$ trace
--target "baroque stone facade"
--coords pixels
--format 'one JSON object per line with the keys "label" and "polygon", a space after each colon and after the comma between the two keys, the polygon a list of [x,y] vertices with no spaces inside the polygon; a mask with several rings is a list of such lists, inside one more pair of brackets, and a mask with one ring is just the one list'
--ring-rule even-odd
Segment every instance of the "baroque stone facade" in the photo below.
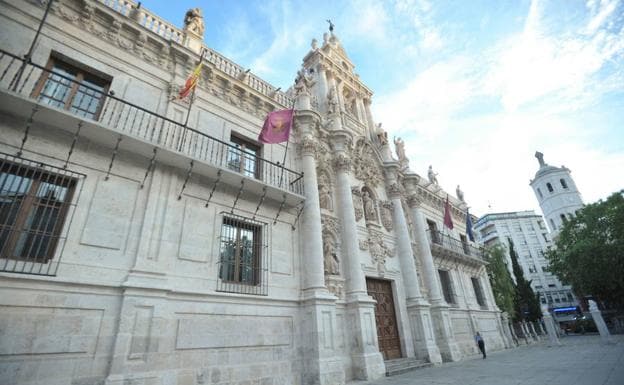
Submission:
{"label": "baroque stone facade", "polygon": [[[338,37],[330,30],[319,44],[315,39],[292,88],[283,92],[204,45],[201,12],[194,8],[186,14],[185,29],[176,28],[133,1],[55,0],[29,62],[23,62],[23,47],[29,47],[48,2],[8,0],[0,10],[0,50],[0,150],[3,222],[0,237],[0,320],[4,333],[0,341],[0,372],[9,383],[48,384],[164,385],[217,384],[338,384],[384,376],[386,359],[418,359],[438,364],[478,354],[472,336],[479,331],[492,351],[504,347],[500,312],[495,305],[479,251],[464,239],[465,203],[451,199],[455,230],[441,234],[445,193],[410,170],[401,140],[399,162],[391,157],[387,136],[370,111],[372,92],[360,80]],[[284,159],[286,143],[267,145],[256,141],[266,113],[293,105],[297,108],[289,152]],[[189,115],[189,99],[177,97],[204,50],[205,55]]]}

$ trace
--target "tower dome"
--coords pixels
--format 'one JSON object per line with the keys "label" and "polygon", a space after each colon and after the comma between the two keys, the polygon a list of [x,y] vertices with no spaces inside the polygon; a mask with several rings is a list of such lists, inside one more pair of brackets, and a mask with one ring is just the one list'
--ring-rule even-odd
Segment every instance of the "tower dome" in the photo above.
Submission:
{"label": "tower dome", "polygon": [[545,162],[543,153],[538,151],[535,154],[540,166],[535,175],[534,179],[530,181],[530,185],[533,189],[543,214],[549,227],[553,233],[557,233],[563,225],[567,221],[575,216],[577,210],[583,207],[581,195],[577,188],[575,183],[571,176],[570,170],[564,166],[558,167],[549,165]]}

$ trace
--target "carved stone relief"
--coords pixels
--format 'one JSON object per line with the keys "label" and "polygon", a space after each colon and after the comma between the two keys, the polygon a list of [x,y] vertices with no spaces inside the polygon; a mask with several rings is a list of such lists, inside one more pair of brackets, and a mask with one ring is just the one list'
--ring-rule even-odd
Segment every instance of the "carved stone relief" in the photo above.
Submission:
{"label": "carved stone relief", "polygon": [[333,206],[332,193],[330,187],[329,179],[326,174],[323,172],[319,174],[318,182],[319,188],[319,204],[321,209],[325,209],[331,211],[333,210]]}
{"label": "carved stone relief", "polygon": [[360,221],[363,217],[364,216],[364,212],[362,198],[360,190],[358,187],[352,187],[352,196],[356,222]]}
{"label": "carved stone relief", "polygon": [[382,234],[376,231],[369,231],[368,242],[369,250],[372,260],[373,264],[377,267],[379,274],[383,276],[386,270],[385,263],[388,257],[392,257],[393,255],[392,251],[388,248],[383,240]]}
{"label": "carved stone relief", "polygon": [[[382,173],[378,165],[378,161],[376,156],[373,152],[373,149],[368,145],[362,145],[362,151],[355,157],[354,166],[354,172],[356,177],[360,180],[364,181],[373,188],[381,184],[383,178]],[[356,145],[357,148],[363,142],[359,141]]]}
{"label": "carved stone relief", "polygon": [[339,260],[336,242],[334,237],[332,233],[328,232],[323,232],[323,245],[324,267],[324,271],[325,275],[340,275],[340,262]]}
{"label": "carved stone relief", "polygon": [[337,219],[327,215],[321,215],[322,228],[324,267],[325,275],[340,275],[340,266],[338,237],[339,233],[339,223]]}
{"label": "carved stone relief", "polygon": [[387,231],[392,231],[393,227],[393,221],[392,217],[393,203],[388,201],[382,201],[380,207],[381,205],[381,220],[382,224]]}
{"label": "carved stone relief", "polygon": [[363,204],[364,216],[367,222],[378,222],[378,215],[374,198],[373,199],[372,194],[368,188],[364,187],[361,192],[361,196]]}

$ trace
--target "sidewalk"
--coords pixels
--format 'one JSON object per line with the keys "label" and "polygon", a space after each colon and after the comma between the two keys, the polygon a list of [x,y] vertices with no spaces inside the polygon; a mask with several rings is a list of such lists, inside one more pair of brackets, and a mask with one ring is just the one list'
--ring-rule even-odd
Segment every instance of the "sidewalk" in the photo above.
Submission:
{"label": "sidewalk", "polygon": [[549,348],[544,342],[502,351],[489,353],[485,360],[478,356],[460,362],[443,364],[439,366],[422,369],[396,376],[369,382],[354,382],[350,385],[448,385],[452,384],[467,385],[624,385],[624,335],[613,336],[617,344],[613,345],[602,345],[598,335],[572,336],[561,338],[562,346]]}

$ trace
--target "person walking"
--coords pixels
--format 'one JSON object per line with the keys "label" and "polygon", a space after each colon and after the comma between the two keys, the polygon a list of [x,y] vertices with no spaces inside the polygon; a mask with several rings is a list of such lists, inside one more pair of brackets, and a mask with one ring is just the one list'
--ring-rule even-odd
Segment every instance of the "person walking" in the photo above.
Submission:
{"label": "person walking", "polygon": [[475,340],[477,344],[479,349],[481,352],[483,356],[483,359],[486,359],[486,354],[484,341],[479,332],[477,332],[475,336]]}

